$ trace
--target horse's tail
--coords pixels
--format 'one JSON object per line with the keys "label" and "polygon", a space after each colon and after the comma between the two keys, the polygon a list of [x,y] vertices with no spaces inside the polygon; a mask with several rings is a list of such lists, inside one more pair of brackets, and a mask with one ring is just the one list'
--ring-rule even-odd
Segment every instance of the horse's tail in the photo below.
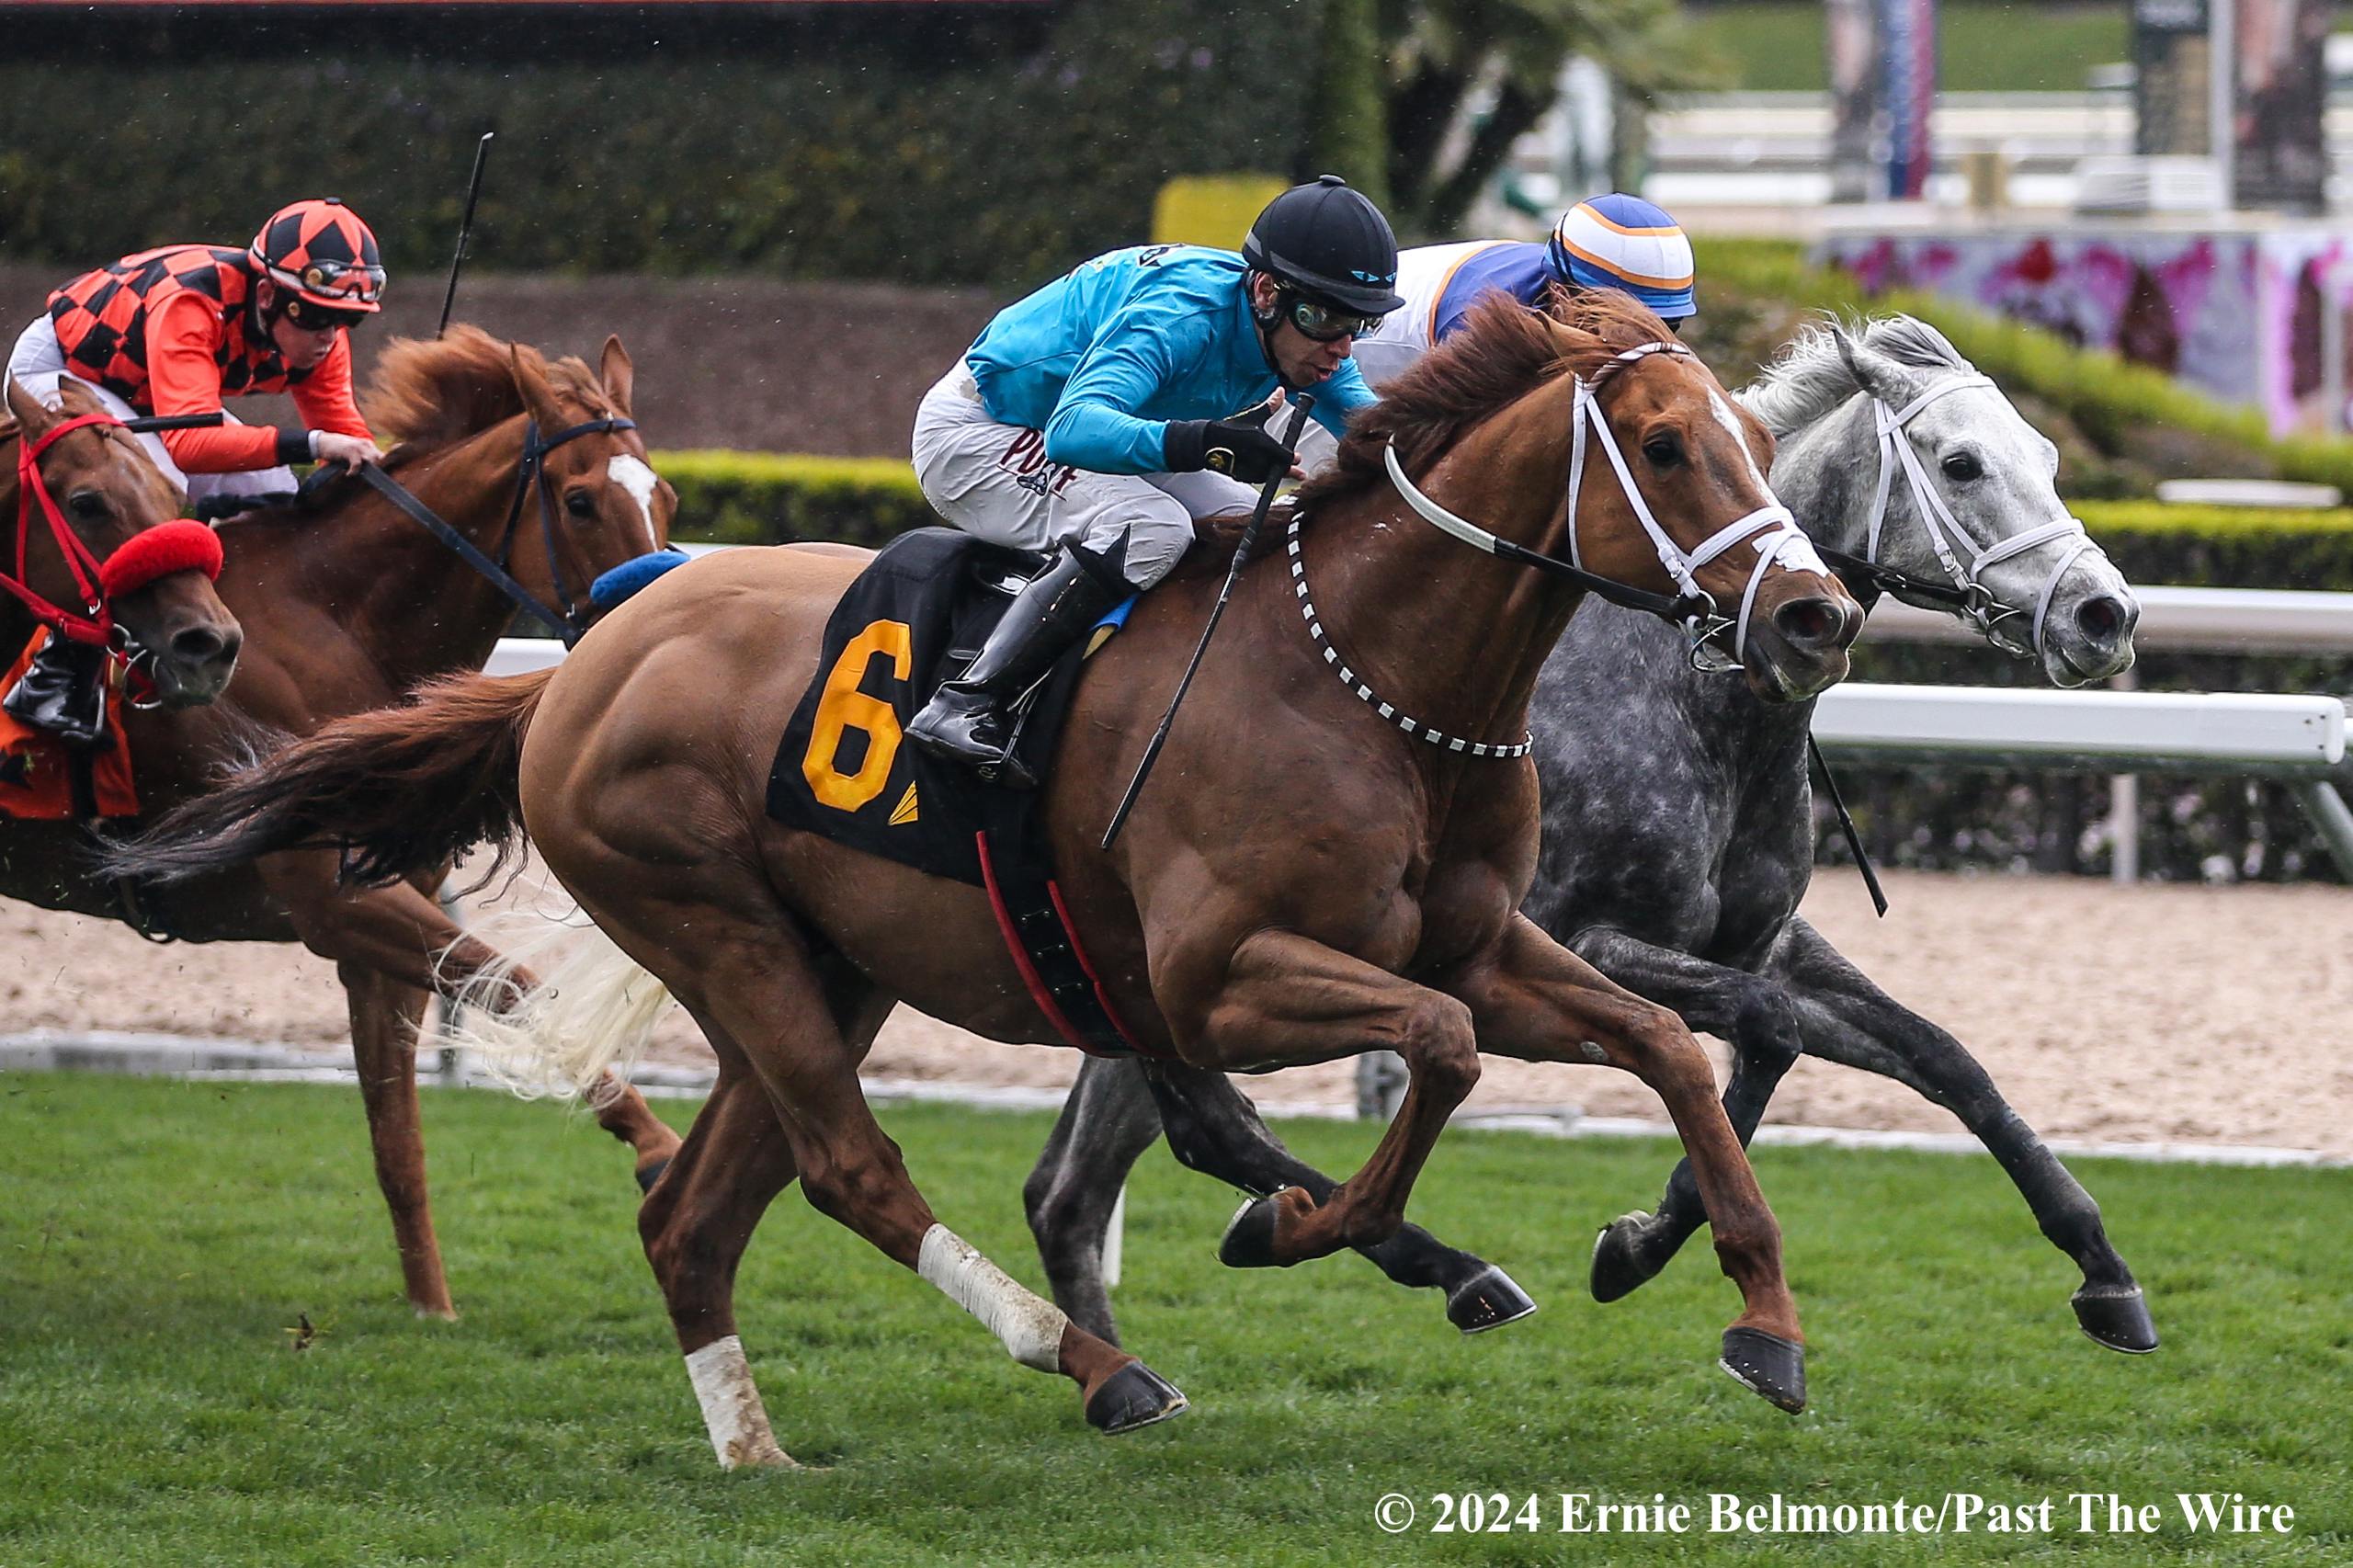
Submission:
{"label": "horse's tail", "polygon": [[578,914],[557,924],[527,910],[496,915],[470,928],[469,935],[493,947],[496,956],[470,974],[455,993],[456,1006],[443,1010],[438,1043],[472,1051],[489,1074],[522,1097],[580,1097],[599,1109],[621,1090],[622,1079],[642,1053],[673,998],[656,976],[635,962],[599,928]]}
{"label": "horse's tail", "polygon": [[524,733],[554,671],[545,670],[510,677],[460,676],[420,687],[407,705],[353,714],[278,749],[231,776],[221,787],[165,813],[147,833],[107,851],[104,868],[114,874],[173,881],[239,866],[266,854],[302,847],[342,846],[347,875],[361,882],[381,881],[433,869],[483,842],[495,842],[503,857],[521,828],[517,772]]}

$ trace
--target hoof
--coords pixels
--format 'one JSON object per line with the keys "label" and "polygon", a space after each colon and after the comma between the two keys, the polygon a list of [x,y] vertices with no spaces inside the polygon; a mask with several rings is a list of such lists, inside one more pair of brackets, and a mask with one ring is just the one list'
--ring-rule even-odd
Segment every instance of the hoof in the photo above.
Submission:
{"label": "hoof", "polygon": [[1182,1393],[1140,1361],[1131,1361],[1105,1381],[1085,1404],[1087,1421],[1107,1436],[1118,1435],[1170,1419],[1185,1412],[1189,1406]]}
{"label": "hoof", "polygon": [[1489,1331],[1529,1315],[1537,1310],[1537,1303],[1499,1267],[1491,1265],[1450,1293],[1448,1299],[1447,1311],[1449,1321],[1465,1335]]}
{"label": "hoof", "polygon": [[669,1166],[671,1157],[664,1156],[648,1162],[635,1170],[634,1176],[642,1194],[650,1192]]}
{"label": "hoof", "polygon": [[1720,1367],[1751,1391],[1785,1412],[1796,1414],[1806,1406],[1803,1346],[1756,1329],[1735,1326],[1724,1332]]}
{"label": "hoof", "polygon": [[1654,1217],[1646,1211],[1632,1211],[1608,1223],[1598,1233],[1592,1254],[1589,1276],[1590,1292],[1597,1301],[1607,1303],[1624,1297],[1655,1276],[1659,1267],[1645,1260],[1638,1244]]}
{"label": "hoof", "polygon": [[2123,1292],[2094,1293],[2087,1286],[2070,1298],[2080,1324],[2087,1336],[2103,1346],[2129,1354],[2149,1354],[2158,1347],[2159,1340],[2142,1290],[2136,1286]]}
{"label": "hoof", "polygon": [[1218,1253],[1220,1262],[1230,1267],[1243,1268],[1287,1267],[1275,1254],[1275,1237],[1280,1192],[1245,1201],[1235,1213],[1222,1236]]}

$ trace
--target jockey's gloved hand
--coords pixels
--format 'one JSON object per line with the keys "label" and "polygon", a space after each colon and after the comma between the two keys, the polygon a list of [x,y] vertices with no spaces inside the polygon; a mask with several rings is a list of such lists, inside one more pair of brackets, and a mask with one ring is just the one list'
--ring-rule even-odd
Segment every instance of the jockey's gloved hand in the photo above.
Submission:
{"label": "jockey's gloved hand", "polygon": [[371,439],[353,437],[335,432],[321,430],[312,432],[313,454],[322,462],[351,471],[363,461],[381,462],[384,454]]}
{"label": "jockey's gloved hand", "polygon": [[1293,465],[1291,452],[1261,426],[1268,409],[1231,419],[1168,422],[1164,438],[1164,456],[1169,472],[1214,470],[1246,483],[1258,484],[1278,474],[1290,472]]}

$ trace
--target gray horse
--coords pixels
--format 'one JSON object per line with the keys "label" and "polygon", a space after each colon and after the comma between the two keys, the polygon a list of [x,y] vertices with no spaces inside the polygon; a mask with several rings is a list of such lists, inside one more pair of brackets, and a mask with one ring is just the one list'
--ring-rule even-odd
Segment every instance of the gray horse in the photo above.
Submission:
{"label": "gray horse", "polygon": [[[1676,628],[1598,603],[1575,617],[1542,673],[1530,710],[1545,820],[1541,860],[1524,912],[1608,977],[1730,1042],[1734,1064],[1723,1104],[1745,1142],[1794,1058],[1805,1052],[1898,1080],[1959,1117],[2012,1176],[2046,1236],[2083,1270],[2072,1304],[2089,1336],[2120,1351],[2151,1351],[2158,1341],[2140,1288],[2106,1237],[2097,1204],[2013,1110],[1960,1041],[1881,993],[1796,913],[1811,876],[1814,839],[1806,758],[1812,702],[1765,706],[1733,682],[1698,672]],[[1810,328],[1743,397],[1779,438],[1772,485],[1868,606],[1882,592],[1965,619],[1999,647],[2039,661],[2054,685],[2075,686],[2129,667],[2138,608],[2121,577],[2066,512],[2053,487],[2058,453],[1933,327],[1902,315],[1854,329]],[[1100,1255],[1113,1201],[1134,1161],[1164,1129],[1179,1161],[1258,1195],[1296,1184],[1321,1201],[1335,1184],[1286,1151],[1222,1074],[1133,1061],[1087,1061],[1024,1194],[1057,1303],[1089,1331],[1114,1337]],[[1399,1283],[1444,1289],[1456,1325],[1475,1333],[1534,1310],[1501,1270],[1411,1227],[1366,1255]],[[1656,1212],[1631,1212],[1608,1225],[1595,1245],[1591,1290],[1606,1302],[1654,1277],[1705,1218],[1688,1163],[1676,1169]],[[1247,1261],[1229,1231],[1226,1261]]]}

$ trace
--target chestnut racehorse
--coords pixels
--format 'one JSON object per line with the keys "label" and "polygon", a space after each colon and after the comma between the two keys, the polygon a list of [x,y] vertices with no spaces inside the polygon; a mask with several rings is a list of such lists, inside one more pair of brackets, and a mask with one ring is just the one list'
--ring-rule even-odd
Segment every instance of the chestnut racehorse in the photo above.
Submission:
{"label": "chestnut racehorse", "polygon": [[[28,590],[78,621],[87,605],[38,495],[19,485],[23,453],[34,449],[41,487],[85,557],[104,565],[119,559],[135,537],[183,517],[187,500],[148,460],[138,442],[77,382],[63,383],[61,408],[51,409],[9,378],[5,394],[10,420],[0,420],[0,540],[6,540],[0,577],[13,577],[22,550]],[[133,590],[104,594],[107,614],[165,707],[197,706],[218,698],[236,665],[243,632],[208,575],[198,570],[178,570],[153,577]],[[17,595],[0,591],[0,670],[9,665],[41,623]],[[19,852],[13,824],[0,816],[0,878]]]}
{"label": "chestnut racehorse", "polygon": [[[1604,1061],[1638,1074],[1665,1098],[1696,1167],[1721,1260],[1745,1297],[1723,1356],[1742,1380],[1789,1409],[1802,1403],[1802,1348],[1774,1221],[1716,1096],[1707,1056],[1673,1014],[1616,987],[1518,915],[1538,851],[1536,780],[1519,749],[1536,672],[1585,592],[1645,590],[1661,608],[1741,604],[1733,636],[1751,685],[1769,699],[1810,696],[1841,676],[1860,611],[1790,531],[1762,477],[1771,441],[1647,311],[1601,294],[1568,325],[1505,304],[1487,309],[1358,421],[1334,475],[1302,494],[1287,547],[1247,570],[1142,799],[1111,852],[1097,846],[1219,585],[1185,573],[1148,595],[1081,685],[1040,804],[1065,897],[1110,1003],[1143,1048],[1200,1066],[1264,1070],[1389,1047],[1406,1057],[1412,1086],[1367,1165],[1318,1205],[1291,1190],[1245,1210],[1233,1233],[1265,1264],[1290,1264],[1394,1233],[1419,1171],[1488,1050],[1537,1060]],[[1177,1391],[1013,1281],[938,1221],[862,1097],[857,1064],[894,1001],[1003,1040],[1060,1043],[1004,947],[986,895],[771,822],[762,809],[779,728],[816,673],[826,617],[859,566],[842,552],[791,548],[717,555],[672,574],[616,613],[552,673],[440,683],[409,707],[331,724],[167,822],[130,863],[174,875],[337,836],[390,870],[520,827],[620,952],[654,974],[701,1024],[721,1062],[717,1087],[640,1213],[644,1242],[722,1463],[782,1463],[733,1321],[734,1267],[765,1206],[798,1174],[810,1200],[982,1319],[1017,1361],[1077,1381],[1090,1422],[1120,1432],[1180,1412]],[[597,960],[550,974],[554,1025]],[[620,1043],[608,1038],[564,1060],[575,1079],[597,1073]],[[895,744],[896,724],[870,715],[869,747]]]}
{"label": "chestnut racehorse", "polygon": [[[131,713],[128,727],[142,807],[160,811],[199,797],[255,750],[335,718],[397,701],[421,680],[483,666],[516,608],[491,582],[375,492],[350,482],[313,510],[282,506],[221,523],[226,562],[218,588],[247,630],[244,655],[228,698],[210,709]],[[395,341],[386,347],[366,403],[370,425],[396,446],[385,465],[406,488],[543,601],[584,600],[598,575],[663,546],[676,497],[650,469],[641,437],[629,426],[631,366],[618,339],[608,340],[598,371],[574,358],[555,362],[462,324],[438,341]],[[455,926],[432,896],[440,868],[420,864],[413,880],[374,889],[344,886],[334,848],[289,852],[177,886],[122,886],[95,874],[73,824],[5,823],[0,893],[50,907],[124,919],[184,940],[298,941],[335,964],[347,994],[354,1051],[381,1187],[391,1210],[408,1299],[420,1314],[454,1316],[429,1211],[415,1068],[416,1028],[429,989],[450,989],[493,955]],[[651,1168],[676,1148],[676,1137],[630,1091],[609,1100],[599,1117]],[[527,446],[585,425],[592,427],[551,448],[528,488],[517,482]],[[548,517],[559,518],[551,543],[540,538]]]}

